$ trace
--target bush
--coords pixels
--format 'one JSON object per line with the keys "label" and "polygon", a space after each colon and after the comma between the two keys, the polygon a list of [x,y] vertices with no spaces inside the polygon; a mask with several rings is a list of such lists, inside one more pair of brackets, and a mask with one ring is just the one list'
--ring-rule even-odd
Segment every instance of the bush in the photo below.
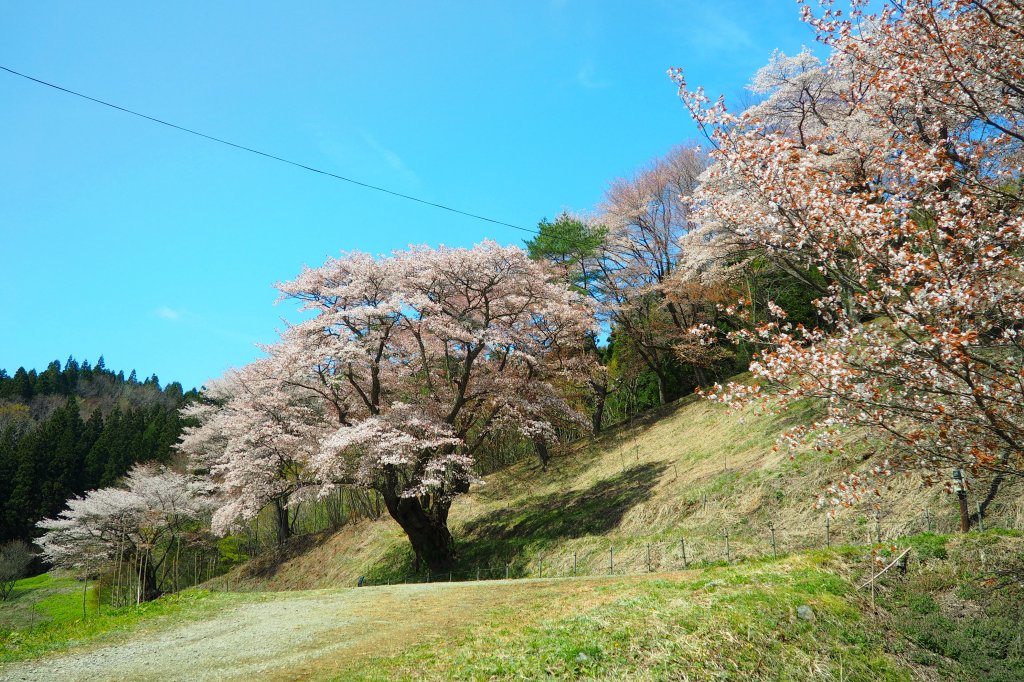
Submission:
{"label": "bush", "polygon": [[17,580],[25,576],[27,570],[32,561],[33,556],[28,544],[22,540],[14,540],[0,547],[0,601],[6,601],[12,591]]}
{"label": "bush", "polygon": [[948,555],[946,546],[947,542],[946,536],[929,533],[923,533],[907,538],[907,542],[914,548],[917,558],[921,560],[936,559],[946,559]]}

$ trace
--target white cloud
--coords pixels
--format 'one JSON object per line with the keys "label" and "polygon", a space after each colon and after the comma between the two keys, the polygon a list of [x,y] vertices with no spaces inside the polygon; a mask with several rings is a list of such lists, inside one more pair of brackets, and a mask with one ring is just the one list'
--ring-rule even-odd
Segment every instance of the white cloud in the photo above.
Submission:
{"label": "white cloud", "polygon": [[177,321],[181,319],[182,313],[167,306],[160,306],[154,311],[155,315],[163,319],[173,321]]}

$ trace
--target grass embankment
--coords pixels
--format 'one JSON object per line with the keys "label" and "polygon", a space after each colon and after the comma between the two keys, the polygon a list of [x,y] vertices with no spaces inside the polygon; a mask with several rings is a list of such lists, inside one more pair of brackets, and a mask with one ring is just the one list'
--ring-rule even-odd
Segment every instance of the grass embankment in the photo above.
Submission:
{"label": "grass embankment", "polygon": [[1024,540],[1020,533],[990,532],[960,536],[925,534],[904,538],[899,547],[912,546],[907,572],[892,570],[879,580],[875,613],[863,583],[875,570],[870,547],[845,547],[664,576],[607,578],[595,591],[604,601],[575,600],[534,619],[512,612],[495,614],[489,622],[449,639],[441,646],[426,642],[396,655],[367,661],[361,679],[535,679],[562,678],[658,680],[686,679],[817,680],[893,680],[916,679],[989,680],[1004,682],[1024,679]]}
{"label": "grass embankment", "polygon": [[[394,656],[370,659],[337,679],[395,680],[400,679],[534,679],[669,680],[673,679],[830,680],[910,680],[910,669],[888,646],[887,637],[860,612],[861,598],[842,574],[842,562],[835,554],[815,553],[655,577],[626,576],[600,579],[590,595],[544,605],[540,619],[513,609],[498,610],[486,621],[442,642],[424,642]],[[563,581],[567,591],[585,581]]]}
{"label": "grass embankment", "polygon": [[[683,569],[682,540],[686,540],[687,562],[714,562],[772,555],[772,528],[779,553],[826,546],[825,513],[814,508],[814,500],[829,482],[860,466],[861,443],[852,442],[845,459],[808,450],[792,458],[772,450],[779,433],[788,427],[812,419],[813,411],[808,405],[777,416],[748,411],[736,415],[711,402],[689,398],[606,433],[594,441],[577,443],[559,451],[546,471],[527,460],[494,475],[454,502],[449,522],[459,550],[453,578],[504,577],[507,564],[510,576],[548,576],[578,574],[608,574],[610,550],[615,573],[646,572],[649,544],[652,571]],[[412,576],[412,555],[403,533],[388,517],[354,523],[318,543],[308,543],[292,558],[280,563],[267,557],[242,567],[231,580],[253,589],[298,589],[353,585],[360,575],[374,583],[401,581]],[[915,480],[898,478],[884,499],[877,528],[873,508],[846,510],[829,523],[831,544],[863,544],[873,541],[877,529],[884,541],[930,529],[948,533],[956,522],[955,504],[939,491],[923,489]],[[991,510],[1006,525],[1018,525],[1024,516],[1021,499],[1008,489],[999,508]],[[729,533],[728,557],[724,534]]]}
{"label": "grass embankment", "polygon": [[1024,679],[1024,538],[1020,532],[996,531],[959,536],[919,535],[906,540],[914,547],[915,559],[907,573],[884,581],[878,605],[885,610],[885,626],[914,645],[910,657],[920,670],[926,670],[941,678],[969,681],[1014,682]]}
{"label": "grass embankment", "polygon": [[45,623],[71,621],[83,616],[83,599],[87,608],[94,599],[91,587],[83,596],[83,583],[60,573],[54,572],[28,578],[17,581],[8,599],[0,604],[0,631],[28,629]]}

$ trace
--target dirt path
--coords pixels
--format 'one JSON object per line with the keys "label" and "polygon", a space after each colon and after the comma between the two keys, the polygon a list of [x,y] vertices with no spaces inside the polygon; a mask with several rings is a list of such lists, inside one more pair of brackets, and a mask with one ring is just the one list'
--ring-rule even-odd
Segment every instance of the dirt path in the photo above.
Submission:
{"label": "dirt path", "polygon": [[[568,585],[560,581],[499,582],[411,585],[331,591],[302,592],[260,603],[236,607],[201,621],[179,624],[115,644],[0,668],[0,679],[32,681],[43,680],[288,680],[330,677],[359,667],[359,659],[396,653],[403,648],[439,637],[449,637],[499,609],[515,608],[527,615],[544,611],[544,605],[565,598]],[[597,581],[578,581],[568,590],[583,601],[601,600],[594,590]]]}

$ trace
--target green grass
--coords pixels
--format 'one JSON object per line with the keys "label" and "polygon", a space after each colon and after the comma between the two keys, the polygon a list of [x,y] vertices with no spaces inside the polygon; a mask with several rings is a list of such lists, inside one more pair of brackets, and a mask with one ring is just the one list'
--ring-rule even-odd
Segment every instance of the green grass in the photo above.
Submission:
{"label": "green grass", "polygon": [[[47,573],[17,581],[7,601],[0,603],[0,631],[22,629],[50,622],[62,622],[82,617],[82,583],[66,575],[58,573]],[[94,602],[91,586],[86,596],[87,607],[90,602]]]}
{"label": "green grass", "polygon": [[66,592],[54,593],[37,603],[40,609],[50,617],[31,627],[0,630],[0,663],[31,659],[50,653],[102,642],[110,642],[114,637],[129,636],[143,628],[167,627],[176,623],[201,619],[230,606],[271,597],[267,595],[231,593],[213,593],[203,590],[189,590],[176,594],[164,596],[154,601],[137,606],[117,608],[91,606],[83,620],[81,608],[81,583],[65,578],[55,578],[45,575],[30,579],[26,586],[18,585],[27,590],[57,586],[74,588]]}
{"label": "green grass", "polygon": [[[603,585],[597,590],[609,596],[602,604],[579,609],[568,603],[564,613],[521,627],[522,614],[496,612],[490,620],[452,641],[418,645],[398,655],[361,661],[355,680],[456,679],[595,679],[606,680],[733,679],[770,680],[910,680],[910,670],[888,653],[887,638],[862,615],[852,586],[833,572],[827,564],[834,559],[823,554],[705,569],[696,575],[650,579],[623,578]],[[800,617],[801,606],[811,608],[811,620]]]}
{"label": "green grass", "polygon": [[958,537],[923,535],[909,539],[921,562],[903,578],[892,583],[880,602],[891,614],[893,627],[919,647],[913,662],[932,670],[944,679],[1010,682],[1024,679],[1024,544],[1017,533],[989,532]]}

